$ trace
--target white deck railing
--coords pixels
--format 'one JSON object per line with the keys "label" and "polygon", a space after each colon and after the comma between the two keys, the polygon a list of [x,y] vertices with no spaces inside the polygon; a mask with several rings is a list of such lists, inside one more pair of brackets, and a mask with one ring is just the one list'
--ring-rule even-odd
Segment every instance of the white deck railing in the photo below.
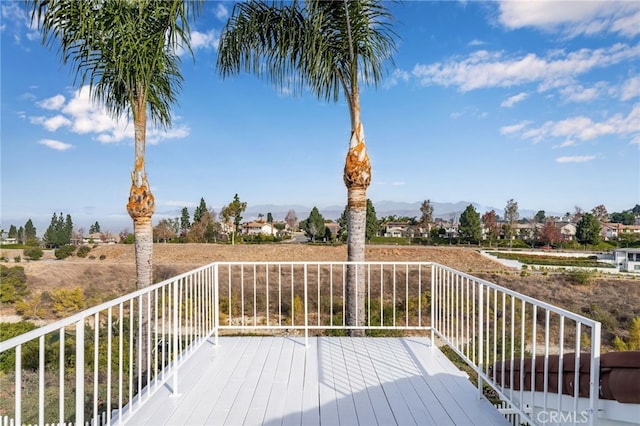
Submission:
{"label": "white deck railing", "polygon": [[433,318],[432,325],[434,332],[456,351],[478,374],[478,388],[481,393],[484,381],[496,391],[502,400],[508,402],[510,406],[504,413],[520,415],[518,423],[525,422],[532,424],[596,424],[598,416],[600,340],[600,323],[472,276],[444,266],[434,265],[432,294]]}
{"label": "white deck railing", "polygon": [[[479,374],[479,389],[484,382],[490,385],[509,406],[508,412],[518,414],[522,422],[539,423],[534,400],[528,400],[524,382],[516,389],[512,367],[507,380],[504,367],[524,363],[525,357],[544,358],[543,409],[552,410],[551,399],[559,401],[559,409],[579,411],[578,400],[584,389],[576,385],[573,396],[550,392],[547,376],[549,355],[558,354],[561,360],[571,351],[580,355],[574,359],[577,366],[582,356],[590,359],[588,420],[595,423],[598,393],[599,323],[590,320],[452,269],[426,262],[228,262],[210,264],[0,343],[0,356],[5,361],[15,359],[15,366],[2,379],[14,384],[3,396],[0,416],[6,416],[3,424],[100,424],[123,423],[163,385],[167,384],[176,395],[179,391],[179,366],[187,360],[190,354],[210,337],[217,339],[220,332],[303,333],[341,334],[355,328],[373,336],[382,334],[423,333],[438,337],[457,352]],[[355,326],[347,326],[348,275],[355,273],[358,289]]]}

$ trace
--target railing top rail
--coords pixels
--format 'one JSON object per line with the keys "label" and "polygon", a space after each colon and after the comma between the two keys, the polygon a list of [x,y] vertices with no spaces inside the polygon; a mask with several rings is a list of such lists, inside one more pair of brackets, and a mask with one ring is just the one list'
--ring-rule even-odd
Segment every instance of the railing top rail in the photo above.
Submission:
{"label": "railing top rail", "polygon": [[547,303],[540,300],[523,294],[518,292],[471,275],[443,265],[437,263],[433,263],[435,266],[471,280],[481,284],[489,288],[495,289],[529,303],[581,323],[590,327],[595,327],[599,322],[583,316]]}
{"label": "railing top rail", "polygon": [[249,264],[254,265],[280,265],[284,264],[289,265],[303,265],[307,264],[318,265],[394,265],[418,265],[431,266],[434,262],[427,261],[423,262],[419,261],[364,261],[360,262],[340,261],[219,261],[213,263],[220,265],[245,265]]}
{"label": "railing top rail", "polygon": [[201,271],[211,267],[216,263],[212,263],[194,269],[157,283],[143,289],[137,290],[96,306],[87,309],[71,316],[43,326],[20,335],[0,342],[0,353],[24,343],[39,337],[50,333],[89,317],[97,313],[118,305],[140,296],[148,293]]}

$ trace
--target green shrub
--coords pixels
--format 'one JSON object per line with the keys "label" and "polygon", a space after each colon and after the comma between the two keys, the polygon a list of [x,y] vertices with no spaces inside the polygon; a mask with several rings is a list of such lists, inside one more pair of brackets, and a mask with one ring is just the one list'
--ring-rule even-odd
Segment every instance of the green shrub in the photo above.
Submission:
{"label": "green shrub", "polygon": [[71,245],[65,245],[58,248],[54,251],[54,254],[56,258],[61,260],[66,258],[72,255],[75,250],[75,246]]}
{"label": "green shrub", "polygon": [[18,256],[14,257],[14,262],[17,263],[21,262],[21,256]]}
{"label": "green shrub", "polygon": [[81,288],[74,288],[70,289],[62,288],[54,289],[49,293],[53,304],[53,311],[60,317],[66,316],[78,312],[84,308],[84,295]]}
{"label": "green shrub", "polygon": [[103,254],[99,256],[99,260],[103,260],[106,259],[106,255]]}
{"label": "green shrub", "polygon": [[596,277],[597,273],[595,270],[589,269],[573,269],[568,272],[569,277],[577,284],[584,285],[588,284]]}
{"label": "green shrub", "polygon": [[91,248],[90,247],[85,245],[78,248],[76,255],[81,258],[85,258],[91,250]]}
{"label": "green shrub", "polygon": [[28,294],[26,282],[26,275],[22,266],[14,266],[10,268],[0,264],[0,302],[5,303],[14,303]]}
{"label": "green shrub", "polygon": [[[0,323],[0,341],[4,341],[20,335],[37,328],[36,325],[30,322],[23,321],[15,323]],[[38,362],[38,342],[34,340],[22,345],[23,368],[37,368]],[[15,370],[15,350],[11,350],[0,353],[0,371],[4,373],[8,373]]]}
{"label": "green shrub", "polygon": [[39,247],[33,247],[25,249],[24,249],[23,253],[25,257],[29,260],[38,260],[42,258],[43,254],[43,250]]}

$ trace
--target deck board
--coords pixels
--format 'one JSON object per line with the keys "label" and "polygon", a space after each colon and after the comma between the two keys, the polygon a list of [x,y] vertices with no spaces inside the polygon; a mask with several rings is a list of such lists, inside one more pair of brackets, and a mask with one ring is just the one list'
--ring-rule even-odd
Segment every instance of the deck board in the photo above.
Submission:
{"label": "deck board", "polygon": [[311,337],[307,347],[302,337],[220,337],[218,347],[208,342],[195,352],[179,372],[179,397],[171,397],[170,381],[155,394],[149,402],[123,418],[127,424],[172,425],[318,425],[444,425],[448,424],[465,425],[508,424],[491,404],[478,398],[477,390],[447,358],[425,338],[377,338]]}

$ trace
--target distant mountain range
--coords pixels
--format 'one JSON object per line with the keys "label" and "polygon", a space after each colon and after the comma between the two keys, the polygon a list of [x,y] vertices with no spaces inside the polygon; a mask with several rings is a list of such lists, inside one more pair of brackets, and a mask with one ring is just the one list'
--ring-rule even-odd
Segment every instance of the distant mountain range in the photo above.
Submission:
{"label": "distant mountain range", "polygon": [[[303,220],[308,217],[313,207],[298,205],[278,205],[266,204],[262,205],[248,206],[243,215],[245,220],[257,219],[261,213],[266,219],[267,213],[271,213],[275,220],[284,220],[289,210],[294,210],[298,219]],[[481,214],[494,209],[497,215],[503,216],[503,209],[493,207],[483,206],[475,202],[461,201],[454,203],[442,203],[431,201],[434,210],[433,217],[448,220],[457,219],[470,203]],[[423,201],[413,202],[380,201],[374,203],[377,218],[385,216],[412,217],[420,218],[421,214],[420,208]],[[324,207],[317,206],[319,211],[325,219],[337,220],[342,214],[346,205],[344,206],[333,205]],[[521,218],[534,216],[536,212],[529,210],[519,210]]]}

